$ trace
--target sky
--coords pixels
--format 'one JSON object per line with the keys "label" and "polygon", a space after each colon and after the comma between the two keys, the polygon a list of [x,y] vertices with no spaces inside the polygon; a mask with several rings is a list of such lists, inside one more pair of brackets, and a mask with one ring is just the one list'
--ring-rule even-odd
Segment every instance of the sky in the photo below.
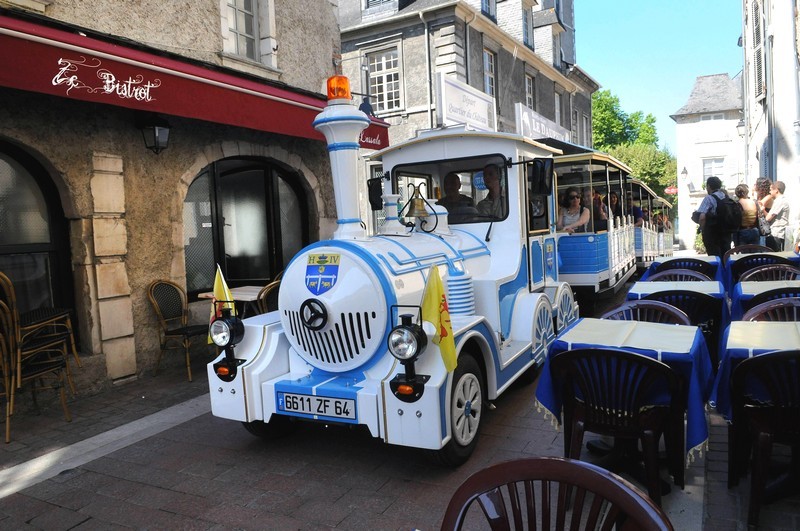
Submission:
{"label": "sky", "polygon": [[696,78],[700,76],[725,73],[733,77],[741,72],[743,63],[742,49],[736,44],[742,31],[741,0],[574,0],[577,65],[601,85],[601,90],[608,90],[620,100],[621,109],[628,114],[638,111],[656,116],[659,145],[675,153],[675,123],[670,117],[687,102]]}

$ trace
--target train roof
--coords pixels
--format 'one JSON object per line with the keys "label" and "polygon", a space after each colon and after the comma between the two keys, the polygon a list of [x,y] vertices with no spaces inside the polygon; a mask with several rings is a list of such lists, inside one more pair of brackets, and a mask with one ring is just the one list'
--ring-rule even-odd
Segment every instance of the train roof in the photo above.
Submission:
{"label": "train roof", "polygon": [[462,125],[419,131],[416,137],[398,143],[368,155],[368,158],[372,160],[379,160],[386,154],[414,145],[434,140],[463,137],[470,137],[493,138],[521,142],[556,155],[562,154],[561,150],[541,142],[515,133],[479,131],[470,129]]}

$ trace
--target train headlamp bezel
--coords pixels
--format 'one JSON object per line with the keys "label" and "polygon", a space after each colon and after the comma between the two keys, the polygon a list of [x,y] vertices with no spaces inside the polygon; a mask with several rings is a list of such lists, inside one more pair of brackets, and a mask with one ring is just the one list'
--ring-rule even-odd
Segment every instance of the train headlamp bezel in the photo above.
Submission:
{"label": "train headlamp bezel", "polygon": [[209,325],[209,335],[213,343],[221,348],[233,347],[241,341],[244,335],[244,326],[242,321],[238,316],[224,315],[216,319]]}
{"label": "train headlamp bezel", "polygon": [[427,345],[427,336],[420,325],[412,323],[408,320],[393,328],[388,335],[387,342],[388,350],[395,358],[404,363],[410,363],[417,359],[425,349]]}

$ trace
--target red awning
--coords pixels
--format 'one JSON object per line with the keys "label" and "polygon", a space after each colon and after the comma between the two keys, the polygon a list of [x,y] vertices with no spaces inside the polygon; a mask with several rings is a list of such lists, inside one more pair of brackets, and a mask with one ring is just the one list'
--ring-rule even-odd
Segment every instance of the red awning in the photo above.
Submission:
{"label": "red awning", "polygon": [[[74,99],[202,120],[274,133],[325,141],[324,137],[312,127],[313,120],[326,104],[324,99],[206,68],[174,59],[25,21],[0,15],[0,86],[53,95]],[[361,147],[380,149],[388,146],[388,123],[373,118],[372,124],[361,134]]]}

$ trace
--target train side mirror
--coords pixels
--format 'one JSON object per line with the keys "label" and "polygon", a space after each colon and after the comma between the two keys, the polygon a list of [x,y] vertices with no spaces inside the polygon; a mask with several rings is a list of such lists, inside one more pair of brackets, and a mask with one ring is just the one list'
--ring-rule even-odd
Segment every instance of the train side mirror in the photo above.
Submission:
{"label": "train side mirror", "polygon": [[376,177],[374,178],[368,179],[367,183],[368,191],[368,197],[371,209],[371,210],[375,211],[383,210],[383,202],[382,198],[383,192],[383,177]]}
{"label": "train side mirror", "polygon": [[527,172],[527,177],[531,194],[536,195],[548,195],[552,192],[552,188],[554,169],[553,158],[538,158],[526,164]]}

